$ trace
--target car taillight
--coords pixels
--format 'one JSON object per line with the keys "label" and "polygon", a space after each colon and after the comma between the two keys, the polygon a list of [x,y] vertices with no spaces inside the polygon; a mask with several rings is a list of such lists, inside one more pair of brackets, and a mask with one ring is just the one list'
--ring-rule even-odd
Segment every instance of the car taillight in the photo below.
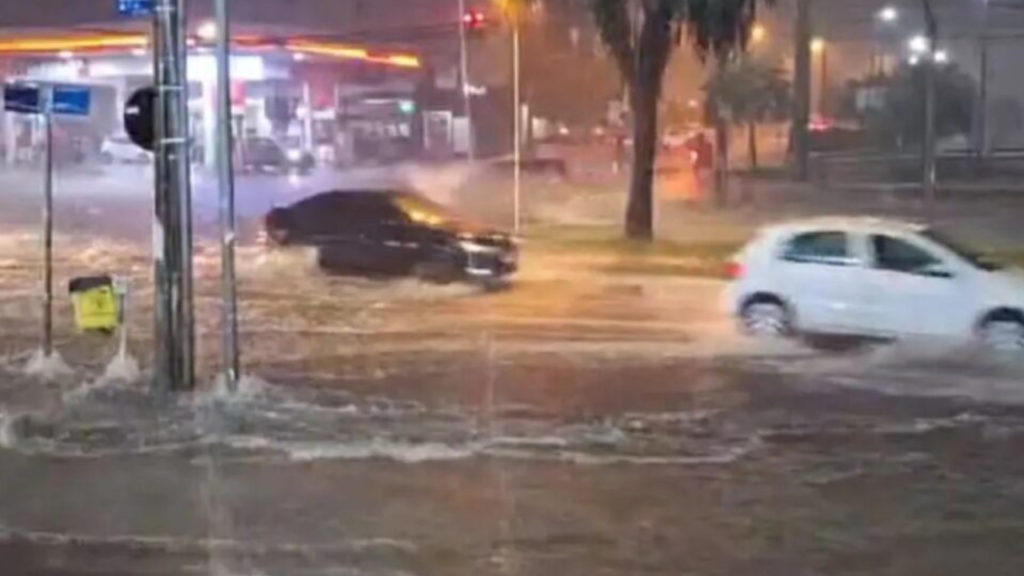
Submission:
{"label": "car taillight", "polygon": [[727,266],[727,273],[729,278],[735,280],[740,279],[744,276],[745,272],[745,268],[743,264],[735,261],[731,261]]}

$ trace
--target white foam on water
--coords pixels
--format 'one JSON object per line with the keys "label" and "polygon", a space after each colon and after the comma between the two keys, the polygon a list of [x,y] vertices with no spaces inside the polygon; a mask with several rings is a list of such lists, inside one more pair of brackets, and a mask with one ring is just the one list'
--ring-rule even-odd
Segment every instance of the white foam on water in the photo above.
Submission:
{"label": "white foam on water", "polygon": [[252,403],[267,398],[272,385],[266,381],[254,375],[242,375],[238,380],[236,388],[233,392],[222,372],[217,376],[212,385],[206,391],[195,396],[193,402],[198,405],[208,404],[212,402],[225,402]]}
{"label": "white foam on water", "polygon": [[564,439],[554,437],[532,438],[519,438],[501,437],[488,441],[477,441],[452,444],[437,442],[400,442],[383,439],[353,442],[284,442],[256,436],[234,436],[223,439],[223,444],[234,449],[275,452],[283,455],[291,462],[306,462],[340,460],[385,460],[406,464],[467,460],[480,457],[557,462],[591,466],[610,465],[671,466],[723,465],[732,463],[748,455],[763,444],[760,436],[704,454],[688,455],[663,454],[653,455],[575,450],[567,448],[571,444]]}
{"label": "white foam on water", "polygon": [[287,542],[262,542],[237,540],[226,538],[194,538],[183,536],[106,535],[14,530],[0,526],[0,541],[23,540],[50,546],[69,545],[108,546],[132,549],[152,549],[167,552],[186,552],[196,550],[231,552],[241,552],[302,554],[314,557],[319,554],[326,554],[342,552],[362,552],[383,549],[414,552],[419,549],[414,542],[401,540],[379,539],[355,539],[332,545],[323,545]]}
{"label": "white foam on water", "polygon": [[225,438],[224,442],[228,447],[250,450],[271,450],[285,455],[290,461],[307,462],[322,460],[389,460],[401,463],[414,464],[430,462],[464,460],[480,454],[483,444],[469,443],[460,446],[455,446],[437,442],[410,443],[379,439],[357,442],[283,442],[260,437],[245,436]]}
{"label": "white foam on water", "polygon": [[14,448],[17,442],[17,435],[14,428],[15,417],[0,409],[0,448],[5,449],[10,449]]}
{"label": "white foam on water", "polygon": [[54,380],[73,375],[74,371],[68,366],[58,351],[53,351],[50,355],[46,355],[44,351],[40,349],[32,356],[24,368],[24,373],[29,376],[40,378],[46,380]]}
{"label": "white foam on water", "polygon": [[107,366],[102,379],[108,381],[113,381],[131,384],[139,382],[142,374],[137,360],[131,354],[125,353],[118,353]]}

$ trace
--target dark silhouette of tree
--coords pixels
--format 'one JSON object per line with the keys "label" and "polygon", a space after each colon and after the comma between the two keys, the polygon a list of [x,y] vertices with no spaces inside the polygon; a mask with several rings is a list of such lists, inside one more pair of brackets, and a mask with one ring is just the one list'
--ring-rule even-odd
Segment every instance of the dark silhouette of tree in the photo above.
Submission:
{"label": "dark silhouette of tree", "polygon": [[633,111],[634,155],[625,228],[627,238],[649,240],[653,238],[653,200],[654,166],[658,145],[658,105],[662,90],[665,72],[674,46],[686,44],[702,59],[710,55],[726,60],[745,47],[758,7],[773,0],[589,0],[602,39],[609,51],[625,83]]}

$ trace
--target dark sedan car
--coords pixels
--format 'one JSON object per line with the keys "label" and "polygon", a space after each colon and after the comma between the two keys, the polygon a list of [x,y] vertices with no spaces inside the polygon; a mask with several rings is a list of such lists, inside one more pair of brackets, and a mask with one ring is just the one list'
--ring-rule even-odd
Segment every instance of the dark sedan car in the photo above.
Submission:
{"label": "dark sedan car", "polygon": [[320,267],[327,271],[368,276],[413,275],[430,282],[445,283],[461,280],[476,280],[491,283],[504,279],[517,270],[518,253],[515,243],[508,234],[476,225],[455,216],[447,209],[414,193],[402,191],[332,191],[307,198],[287,208],[276,208],[267,215],[265,223],[268,242],[281,246],[312,246],[318,249]]}
{"label": "dark sedan car", "polygon": [[246,172],[273,172],[277,173],[290,172],[297,172],[301,174],[307,174],[312,171],[315,165],[315,161],[312,155],[296,147],[286,149],[270,138],[252,137],[242,141],[240,149],[240,161],[242,170]]}

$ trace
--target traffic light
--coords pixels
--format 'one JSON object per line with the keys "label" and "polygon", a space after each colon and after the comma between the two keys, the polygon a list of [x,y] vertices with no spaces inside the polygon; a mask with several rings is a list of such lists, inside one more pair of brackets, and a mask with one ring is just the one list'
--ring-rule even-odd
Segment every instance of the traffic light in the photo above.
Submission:
{"label": "traffic light", "polygon": [[479,10],[474,9],[464,12],[462,19],[463,25],[467,32],[479,34],[483,32],[487,25],[487,19],[485,14]]}

